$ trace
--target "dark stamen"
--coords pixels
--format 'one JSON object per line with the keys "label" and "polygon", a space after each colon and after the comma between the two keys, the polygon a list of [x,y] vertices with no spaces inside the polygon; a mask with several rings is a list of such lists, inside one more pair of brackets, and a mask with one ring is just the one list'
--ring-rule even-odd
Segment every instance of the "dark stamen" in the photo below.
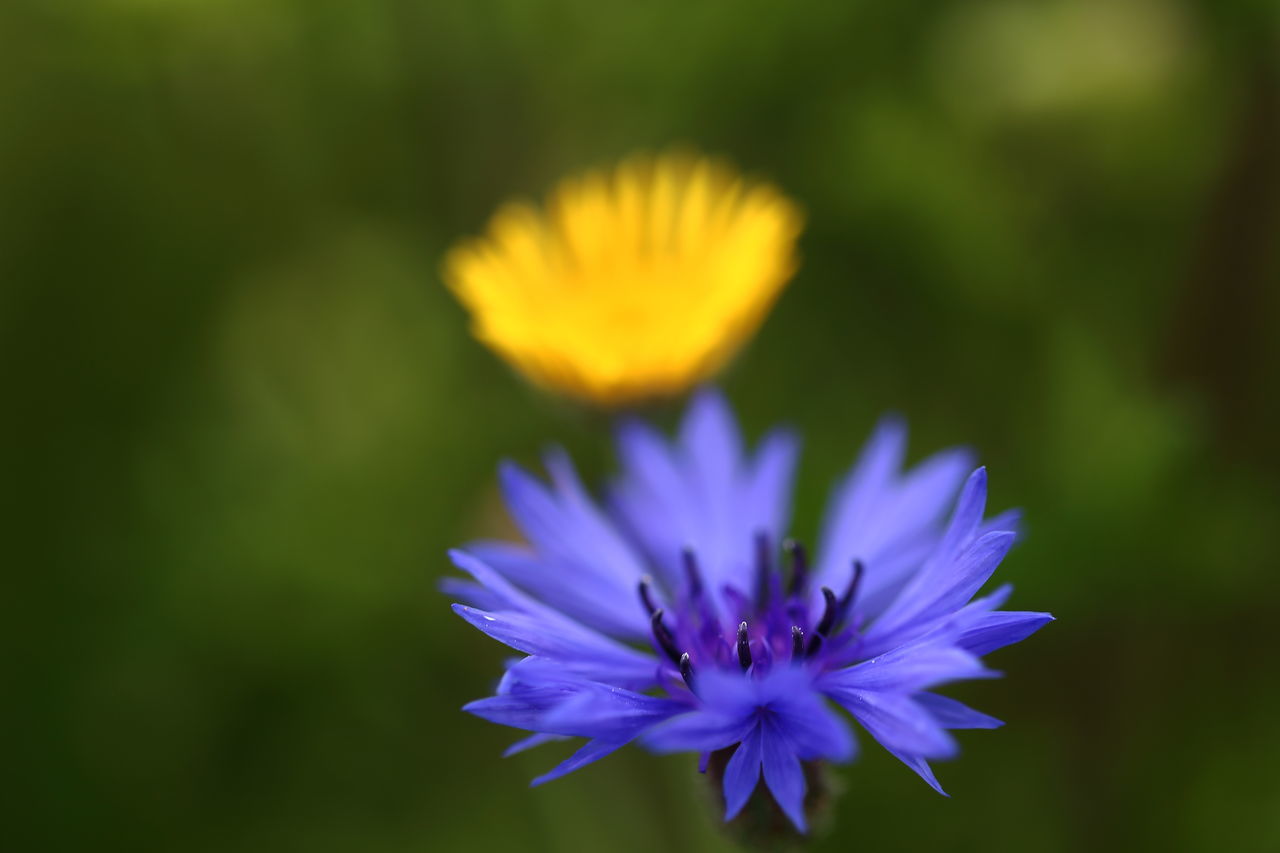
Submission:
{"label": "dark stamen", "polygon": [[807,554],[803,545],[792,539],[786,539],[783,544],[783,550],[790,557],[791,575],[789,589],[789,594],[796,595],[802,593],[808,578]]}
{"label": "dark stamen", "polygon": [[835,623],[839,606],[835,593],[828,587],[823,586],[821,590],[825,603],[823,615],[815,630],[817,634],[825,636],[829,635]]}
{"label": "dark stamen", "polygon": [[748,624],[744,621],[738,626],[737,635],[737,654],[740,665],[744,671],[750,668],[752,664],[752,657],[748,632]]}
{"label": "dark stamen", "polygon": [[681,655],[679,662],[679,667],[681,675],[687,686],[692,690],[693,684],[693,668],[690,656],[687,652]]}
{"label": "dark stamen", "polygon": [[807,657],[813,657],[822,649],[825,637],[821,634],[815,633],[810,639],[807,652]]}
{"label": "dark stamen", "polygon": [[648,614],[652,617],[657,610],[657,608],[653,600],[651,592],[652,578],[646,575],[639,582],[638,588],[640,599]]}
{"label": "dark stamen", "polygon": [[755,603],[761,607],[768,598],[769,584],[769,577],[772,571],[769,538],[767,533],[763,531],[758,531],[755,536],[756,577]]}
{"label": "dark stamen", "polygon": [[691,549],[685,548],[683,552],[683,561],[691,597],[696,599],[702,595],[703,587],[702,580],[696,556]]}
{"label": "dark stamen", "polygon": [[861,560],[854,559],[853,570],[850,582],[839,604],[839,618],[842,622],[848,615],[850,609],[856,599],[861,583],[865,567]]}
{"label": "dark stamen", "polygon": [[662,621],[663,610],[659,609],[651,615],[651,628],[655,639],[660,647],[673,662],[679,662],[681,654],[677,647],[673,636]]}
{"label": "dark stamen", "polygon": [[805,644],[805,639],[803,630],[798,626],[793,625],[791,629],[792,639],[792,658],[798,658],[804,654]]}

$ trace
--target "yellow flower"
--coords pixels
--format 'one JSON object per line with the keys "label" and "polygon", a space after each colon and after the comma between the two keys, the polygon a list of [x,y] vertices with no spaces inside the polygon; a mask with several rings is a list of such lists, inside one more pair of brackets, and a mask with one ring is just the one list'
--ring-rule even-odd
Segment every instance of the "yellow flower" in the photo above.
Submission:
{"label": "yellow flower", "polygon": [[550,196],[543,212],[524,202],[507,203],[490,220],[486,236],[457,245],[445,260],[445,280],[471,313],[475,334],[539,386],[610,407],[678,394],[715,373],[757,329],[774,300],[796,268],[795,243],[803,224],[799,208],[768,184],[746,180],[725,163],[685,153],[655,157],[638,154],[608,172],[592,171],[563,181]]}

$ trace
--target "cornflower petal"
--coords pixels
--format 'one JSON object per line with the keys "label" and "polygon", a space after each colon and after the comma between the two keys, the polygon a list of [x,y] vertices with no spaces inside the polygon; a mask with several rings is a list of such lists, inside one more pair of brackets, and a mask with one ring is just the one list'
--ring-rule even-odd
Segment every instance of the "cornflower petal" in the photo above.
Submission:
{"label": "cornflower petal", "polygon": [[625,746],[628,741],[614,742],[596,739],[588,742],[567,759],[548,772],[534,778],[530,783],[530,787],[536,787],[559,778],[598,760]]}
{"label": "cornflower petal", "polygon": [[852,689],[833,690],[831,695],[846,708],[875,739],[887,748],[930,758],[950,758],[959,750],[954,740],[925,708],[908,696],[892,693]]}
{"label": "cornflower petal", "polygon": [[786,737],[773,722],[763,724],[761,733],[763,774],[767,785],[778,804],[800,832],[807,832],[804,801],[807,785],[799,758],[791,748]]}
{"label": "cornflower petal", "polygon": [[536,733],[512,743],[503,753],[503,757],[509,757],[547,743],[567,740],[565,736],[543,733]]}
{"label": "cornflower petal", "polygon": [[984,655],[1027,638],[1055,618],[1049,614],[1040,612],[1002,611],[985,614],[979,618],[961,634],[957,644],[974,655]]}
{"label": "cornflower petal", "polygon": [[455,604],[453,610],[485,634],[518,651],[562,661],[580,674],[631,684],[652,682],[655,663],[649,656],[610,642],[603,637],[592,638],[584,633],[569,633],[535,616],[519,612],[495,613]]}
{"label": "cornflower petal", "polygon": [[950,796],[941,786],[928,762],[924,757],[886,746],[886,750],[897,758],[917,774],[938,793],[946,797]]}
{"label": "cornflower petal", "polygon": [[726,804],[725,821],[731,820],[739,814],[757,787],[761,773],[762,751],[762,733],[760,725],[756,725],[737,747],[727,764],[724,776],[723,789]]}
{"label": "cornflower petal", "polygon": [[730,746],[741,741],[756,726],[756,720],[749,718],[736,718],[723,715],[698,711],[694,711],[673,719],[666,723],[651,730],[644,738],[645,745],[654,752],[662,754],[678,752],[713,752]]}
{"label": "cornflower petal", "polygon": [[940,726],[947,729],[994,729],[1005,725],[1002,721],[973,709],[956,700],[940,695],[926,692],[914,695],[915,700],[930,713]]}

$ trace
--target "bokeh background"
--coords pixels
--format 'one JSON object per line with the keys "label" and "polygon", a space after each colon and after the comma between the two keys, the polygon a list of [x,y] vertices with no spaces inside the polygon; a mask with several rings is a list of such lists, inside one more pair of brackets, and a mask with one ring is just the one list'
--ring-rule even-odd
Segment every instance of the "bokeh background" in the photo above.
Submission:
{"label": "bokeh background", "polygon": [[690,142],[776,181],[808,209],[803,268],[754,343],[723,380],[751,435],[786,419],[806,433],[795,532],[812,540],[825,494],[883,410],[911,419],[914,458],[956,442],[978,447],[991,471],[995,506],[1025,506],[1030,536],[1002,567],[1021,607],[1055,611],[1060,621],[992,661],[1011,676],[957,692],[1010,725],[962,735],[965,756],[938,769],[954,798],[944,800],[872,744],[842,778],[836,823],[814,850],[1280,850],[1280,583],[1280,322],[1280,17],[1272,0],[1036,0],[604,3],[599,0],[8,0],[0,6],[0,338],[4,351],[4,456],[7,850],[727,851],[688,757],[656,758],[633,749],[537,791],[526,780],[560,759],[553,746],[502,761],[498,753],[517,735],[457,711],[490,689],[504,653],[452,615],[434,586],[448,570],[444,549],[503,523],[493,476],[501,456],[531,463],[548,443],[567,445],[594,479],[611,471],[605,422],[534,394],[476,342],[438,276],[442,252],[511,194],[541,194],[559,175],[640,149]]}

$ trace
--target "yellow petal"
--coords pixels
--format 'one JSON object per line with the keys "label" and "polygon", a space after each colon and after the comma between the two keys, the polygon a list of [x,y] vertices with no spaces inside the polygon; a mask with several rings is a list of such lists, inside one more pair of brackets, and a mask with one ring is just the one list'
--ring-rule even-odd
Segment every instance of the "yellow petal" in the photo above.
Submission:
{"label": "yellow petal", "polygon": [[525,203],[508,203],[493,216],[483,237],[459,244],[445,257],[445,281],[471,313],[474,333],[540,387],[604,406],[621,406],[680,393],[715,374],[755,331],[796,267],[795,245],[803,220],[798,208],[769,184],[747,181],[723,163],[683,152],[656,157],[636,155],[607,172],[590,172],[562,181],[541,211]]}

